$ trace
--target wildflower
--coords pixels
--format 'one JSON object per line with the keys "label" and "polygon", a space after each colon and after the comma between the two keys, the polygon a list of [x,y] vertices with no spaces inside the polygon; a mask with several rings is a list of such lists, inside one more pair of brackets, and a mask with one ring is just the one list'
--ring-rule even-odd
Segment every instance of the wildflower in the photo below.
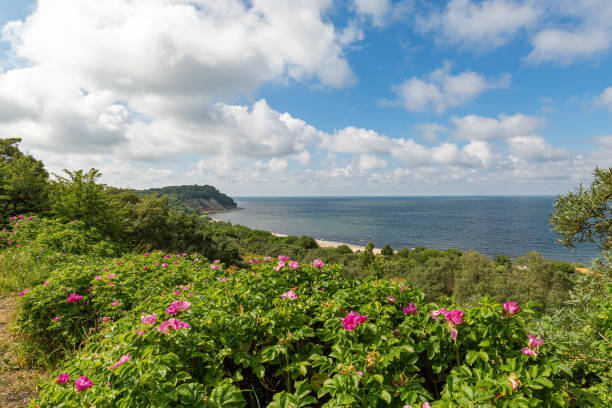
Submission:
{"label": "wildflower", "polygon": [[221,267],[221,266],[217,264],[211,264],[210,267],[210,269],[214,270],[222,268]]}
{"label": "wildflower", "polygon": [[147,257],[151,255],[149,253],[145,253],[144,256]]}
{"label": "wildflower", "polygon": [[430,317],[433,319],[437,320],[438,316],[442,314],[446,313],[446,308],[444,307],[438,310],[435,310],[430,313]]}
{"label": "wildflower", "polygon": [[521,382],[519,381],[514,373],[512,373],[508,378],[512,386],[513,391],[517,390],[517,389]]}
{"label": "wildflower", "polygon": [[290,260],[290,257],[282,255],[279,255],[278,257],[278,261],[281,262],[285,262]]}
{"label": "wildflower", "polygon": [[282,294],[281,297],[283,299],[295,299],[297,298],[297,294],[292,290],[294,289],[291,289],[287,292]]}
{"label": "wildflower", "polygon": [[342,319],[340,319],[345,330],[350,331],[354,329],[358,325],[364,322],[365,322],[369,315],[360,315],[357,313],[353,311],[352,310],[349,314]]}
{"label": "wildflower", "polygon": [[174,264],[178,264],[180,262],[176,261],[175,260]]}
{"label": "wildflower", "polygon": [[61,385],[66,384],[69,380],[69,374],[67,373],[60,373],[57,378],[56,383]]}
{"label": "wildflower", "polygon": [[108,322],[110,319],[110,317],[104,317],[102,318],[103,322]]}
{"label": "wildflower", "polygon": [[96,275],[94,279],[97,281],[99,281],[103,278],[99,275],[97,275],[97,277]]}
{"label": "wildflower", "polygon": [[82,296],[75,293],[71,293],[67,299],[66,297],[66,301],[70,302],[71,303],[75,303],[83,298],[82,297]]}
{"label": "wildflower", "polygon": [[118,260],[117,265],[121,265],[122,263],[123,262],[119,261]]}
{"label": "wildflower", "polygon": [[512,315],[516,314],[519,310],[519,305],[515,302],[504,302],[503,305],[504,311],[504,315]]}
{"label": "wildflower", "polygon": [[74,383],[77,390],[77,391],[81,392],[90,388],[95,384],[86,376],[81,376]]}
{"label": "wildflower", "polygon": [[358,371],[357,374],[361,376],[363,375],[363,371]]}
{"label": "wildflower", "polygon": [[107,274],[107,279],[112,279],[116,277],[116,274],[114,274],[110,273],[112,274]]}
{"label": "wildflower", "polygon": [[167,268],[168,266],[168,264],[164,263],[162,265],[163,268]]}
{"label": "wildflower", "polygon": [[195,257],[194,262],[198,262],[199,260],[200,259],[196,258]]}
{"label": "wildflower", "polygon": [[464,312],[460,310],[454,310],[444,314],[445,318],[450,324],[454,326],[454,325],[463,323],[463,314]]}
{"label": "wildflower", "polygon": [[530,355],[537,356],[537,353],[531,349],[527,347],[523,347],[521,350],[521,352],[525,355]]}
{"label": "wildflower", "polygon": [[58,322],[60,321],[60,317],[59,316],[55,316],[52,320],[56,321],[54,322]]}
{"label": "wildflower", "polygon": [[169,320],[162,322],[158,328],[158,331],[165,333],[168,333],[169,330],[178,330],[182,328],[188,328],[191,326],[187,323],[173,318],[169,319]]}
{"label": "wildflower", "polygon": [[18,293],[17,295],[21,297],[22,296],[26,293],[30,291],[30,289],[24,289],[24,290]]}
{"label": "wildflower", "polygon": [[182,292],[179,290],[174,290],[173,293],[177,295],[181,295]]}
{"label": "wildflower", "polygon": [[148,270],[148,266],[144,266],[144,269],[145,271]]}
{"label": "wildflower", "polygon": [[277,266],[279,269],[284,267],[286,266],[286,262],[284,261],[279,261],[277,265]]}
{"label": "wildflower", "polygon": [[319,259],[315,259],[313,262],[314,267],[319,268],[321,268],[325,265],[323,261]]}
{"label": "wildflower", "polygon": [[422,408],[430,408],[430,404],[428,402],[424,402],[422,406]]}
{"label": "wildflower", "polygon": [[221,280],[224,284],[227,280],[227,277],[219,277],[217,278],[220,282]]}
{"label": "wildflower", "polygon": [[109,286],[115,286],[114,282],[109,282]]}
{"label": "wildflower", "polygon": [[542,339],[530,334],[528,334],[529,341],[528,344],[531,349],[536,349],[543,345],[543,339]]}
{"label": "wildflower", "polygon": [[116,307],[117,306],[119,305],[119,301],[115,301],[111,303],[111,305]]}
{"label": "wildflower", "polygon": [[142,324],[148,325],[150,324],[154,324],[156,320],[157,315],[154,313],[153,314],[145,316],[144,315],[141,319]]}
{"label": "wildflower", "polygon": [[171,257],[168,253],[166,256],[165,254],[163,258],[165,259],[169,259]]}
{"label": "wildflower", "polygon": [[139,336],[143,336],[146,332],[146,330],[139,330],[135,331],[135,333],[141,335]]}
{"label": "wildflower", "polygon": [[406,306],[403,307],[403,312],[406,314],[416,314],[417,310],[417,308],[413,302],[411,302],[410,305]]}
{"label": "wildflower", "polygon": [[190,307],[191,303],[186,301],[175,301],[164,311],[169,314],[174,315],[178,313],[186,310]]}
{"label": "wildflower", "polygon": [[120,362],[118,362],[107,369],[113,370],[122,364],[130,360],[130,356],[129,353],[125,355],[122,355],[119,361]]}
{"label": "wildflower", "polygon": [[293,270],[297,270],[299,267],[299,263],[296,261],[291,261],[293,262],[289,262],[289,268]]}
{"label": "wildflower", "polygon": [[107,266],[106,268],[105,266],[102,270],[102,271],[107,272],[108,270]]}
{"label": "wildflower", "polygon": [[44,281],[43,284],[43,286],[47,286],[48,285],[48,281]]}

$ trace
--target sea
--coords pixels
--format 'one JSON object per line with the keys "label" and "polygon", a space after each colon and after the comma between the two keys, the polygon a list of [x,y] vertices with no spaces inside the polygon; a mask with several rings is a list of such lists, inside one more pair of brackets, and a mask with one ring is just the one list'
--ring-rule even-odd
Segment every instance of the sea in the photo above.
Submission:
{"label": "sea", "polygon": [[214,218],[249,227],[289,235],[308,235],[314,238],[363,246],[372,240],[376,248],[388,243],[396,250],[405,246],[409,248],[420,246],[444,250],[451,248],[462,250],[472,249],[488,256],[505,255],[515,259],[530,251],[540,252],[545,258],[589,264],[598,254],[596,246],[592,244],[581,244],[577,249],[570,251],[557,242],[558,235],[551,231],[549,220],[556,196],[487,196],[437,197],[238,197],[234,198],[241,210],[215,213]]}

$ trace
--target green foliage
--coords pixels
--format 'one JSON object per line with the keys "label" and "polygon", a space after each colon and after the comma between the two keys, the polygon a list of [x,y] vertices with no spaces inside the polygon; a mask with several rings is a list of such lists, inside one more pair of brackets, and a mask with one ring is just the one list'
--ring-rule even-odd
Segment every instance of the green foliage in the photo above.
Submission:
{"label": "green foliage", "polygon": [[0,139],[0,214],[8,217],[28,213],[41,212],[47,204],[47,184],[48,174],[42,162],[29,155],[23,154],[16,145],[22,140],[17,138],[5,139]]}
{"label": "green foliage", "polygon": [[87,225],[95,228],[106,236],[119,240],[123,235],[124,219],[125,215],[121,204],[116,194],[112,193],[104,184],[98,184],[97,179],[102,175],[99,171],[92,168],[86,173],[82,170],[70,171],[64,169],[65,177],[56,175],[56,180],[53,181],[50,193],[51,209],[54,215],[61,220],[66,221],[78,220],[83,222]]}
{"label": "green foliage", "polygon": [[577,243],[588,242],[597,242],[602,251],[612,249],[612,168],[606,169],[596,168],[593,173],[594,179],[587,188],[581,184],[575,191],[559,197],[554,205],[555,209],[550,220],[554,230],[561,236],[559,241],[569,248],[573,248]]}
{"label": "green foliage", "polygon": [[[172,294],[170,284],[158,283],[159,290],[149,283],[150,277],[133,278],[145,257],[132,257],[113,268],[115,289],[108,289],[108,280],[92,281],[94,287],[82,304],[61,304],[61,297],[71,290],[85,287],[90,282],[65,279],[64,290],[61,282],[34,289],[23,297],[24,304],[39,305],[51,290],[54,299],[30,314],[43,315],[43,310],[55,308],[53,313],[62,313],[62,321],[88,319],[115,298],[132,305],[111,318],[75,357],[70,359],[59,371],[69,373],[71,381],[65,385],[57,384],[54,379],[42,386],[40,396],[31,404],[40,407],[120,406],[163,407],[180,406],[221,407],[269,406],[378,407],[411,405],[420,406],[425,401],[439,400],[432,406],[488,406],[491,399],[501,406],[567,406],[571,370],[561,362],[548,341],[537,351],[537,358],[523,355],[532,314],[525,304],[517,316],[504,316],[501,305],[489,299],[482,300],[478,306],[464,311],[463,322],[456,325],[457,340],[450,339],[451,326],[443,318],[431,319],[430,312],[443,306],[450,310],[458,306],[451,304],[427,304],[422,292],[382,280],[343,279],[337,266],[318,269],[303,265],[295,272],[286,267],[277,272],[273,263],[258,264],[250,270],[191,268],[181,262],[175,271],[184,270],[191,286],[188,293]],[[174,317],[187,323],[191,327],[163,333],[157,330],[161,321],[171,318],[165,310],[173,300],[188,300],[192,306]],[[340,321],[350,310],[368,316],[366,321],[349,332]],[[74,391],[73,380],[84,375],[93,380],[93,387],[82,392]],[[153,325],[142,324],[141,316],[157,313],[157,322]],[[404,314],[402,307],[412,302],[417,305],[417,314]],[[280,295],[291,288],[297,293],[297,299],[282,299]],[[130,359],[114,369],[108,369],[129,353]],[[512,387],[512,380],[518,380],[516,391]],[[164,271],[158,271],[156,276],[165,276]]]}
{"label": "green foliage", "polygon": [[394,255],[394,251],[390,244],[388,243],[386,243],[381,250],[381,255],[386,256],[392,256]]}

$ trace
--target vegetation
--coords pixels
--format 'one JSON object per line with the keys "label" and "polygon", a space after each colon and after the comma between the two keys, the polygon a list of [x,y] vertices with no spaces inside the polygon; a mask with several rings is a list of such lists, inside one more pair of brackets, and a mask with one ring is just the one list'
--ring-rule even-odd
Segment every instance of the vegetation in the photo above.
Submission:
{"label": "vegetation", "polygon": [[[612,266],[605,245],[611,234],[606,228],[605,171],[596,170],[592,193],[560,197],[552,221],[555,229],[573,244],[596,237],[603,254],[591,267],[591,274],[576,273],[571,263],[547,260],[535,252],[515,260],[500,255],[493,260],[478,253],[421,248],[393,250],[389,244],[376,256],[371,242],[364,251],[353,253],[349,247],[320,248],[312,237],[281,237],[236,225],[214,222],[196,213],[177,209],[169,195],[143,194],[101,185],[97,169],[68,171],[50,181],[42,163],[18,151],[16,139],[2,140],[1,182],[3,213],[0,217],[0,293],[16,293],[19,300],[13,325],[33,364],[49,367],[53,374],[31,406],[43,407],[120,406],[276,407],[321,406],[329,407],[426,406],[611,406],[612,376]],[[591,208],[598,199],[600,210],[578,229],[566,228],[573,210]]]}
{"label": "vegetation", "polygon": [[134,191],[140,195],[145,195],[156,194],[160,196],[169,196],[171,201],[176,206],[183,205],[192,210],[208,210],[233,209],[238,206],[232,198],[222,193],[214,187],[209,185],[200,186],[198,185],[185,185],[181,186],[170,186],[159,188],[151,188],[146,190]]}

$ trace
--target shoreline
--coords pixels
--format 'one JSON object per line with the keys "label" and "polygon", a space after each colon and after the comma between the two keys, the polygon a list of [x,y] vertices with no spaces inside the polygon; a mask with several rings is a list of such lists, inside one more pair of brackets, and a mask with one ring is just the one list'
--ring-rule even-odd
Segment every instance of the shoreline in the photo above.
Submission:
{"label": "shoreline", "polygon": [[[333,241],[329,241],[322,239],[315,239],[315,242],[322,248],[336,247],[344,245],[350,248],[354,253],[358,251],[365,251],[365,246],[361,246],[342,242]],[[270,232],[273,235],[279,237],[288,237],[289,235],[280,233]],[[374,254],[380,254],[382,248],[374,248],[373,251]]]}
{"label": "shoreline", "polygon": [[[315,239],[315,242],[322,248],[326,248],[342,246],[346,246],[350,248],[354,253],[360,251],[365,251],[365,246],[363,246],[341,242],[335,241],[330,241],[323,239]],[[290,235],[268,231],[271,235],[278,237],[287,237]],[[223,220],[218,219],[208,216],[209,219],[214,222],[228,222]],[[374,248],[373,251],[374,254],[380,254],[382,248]],[[232,210],[222,211],[217,211],[220,212],[235,211],[244,208],[237,208]]]}

